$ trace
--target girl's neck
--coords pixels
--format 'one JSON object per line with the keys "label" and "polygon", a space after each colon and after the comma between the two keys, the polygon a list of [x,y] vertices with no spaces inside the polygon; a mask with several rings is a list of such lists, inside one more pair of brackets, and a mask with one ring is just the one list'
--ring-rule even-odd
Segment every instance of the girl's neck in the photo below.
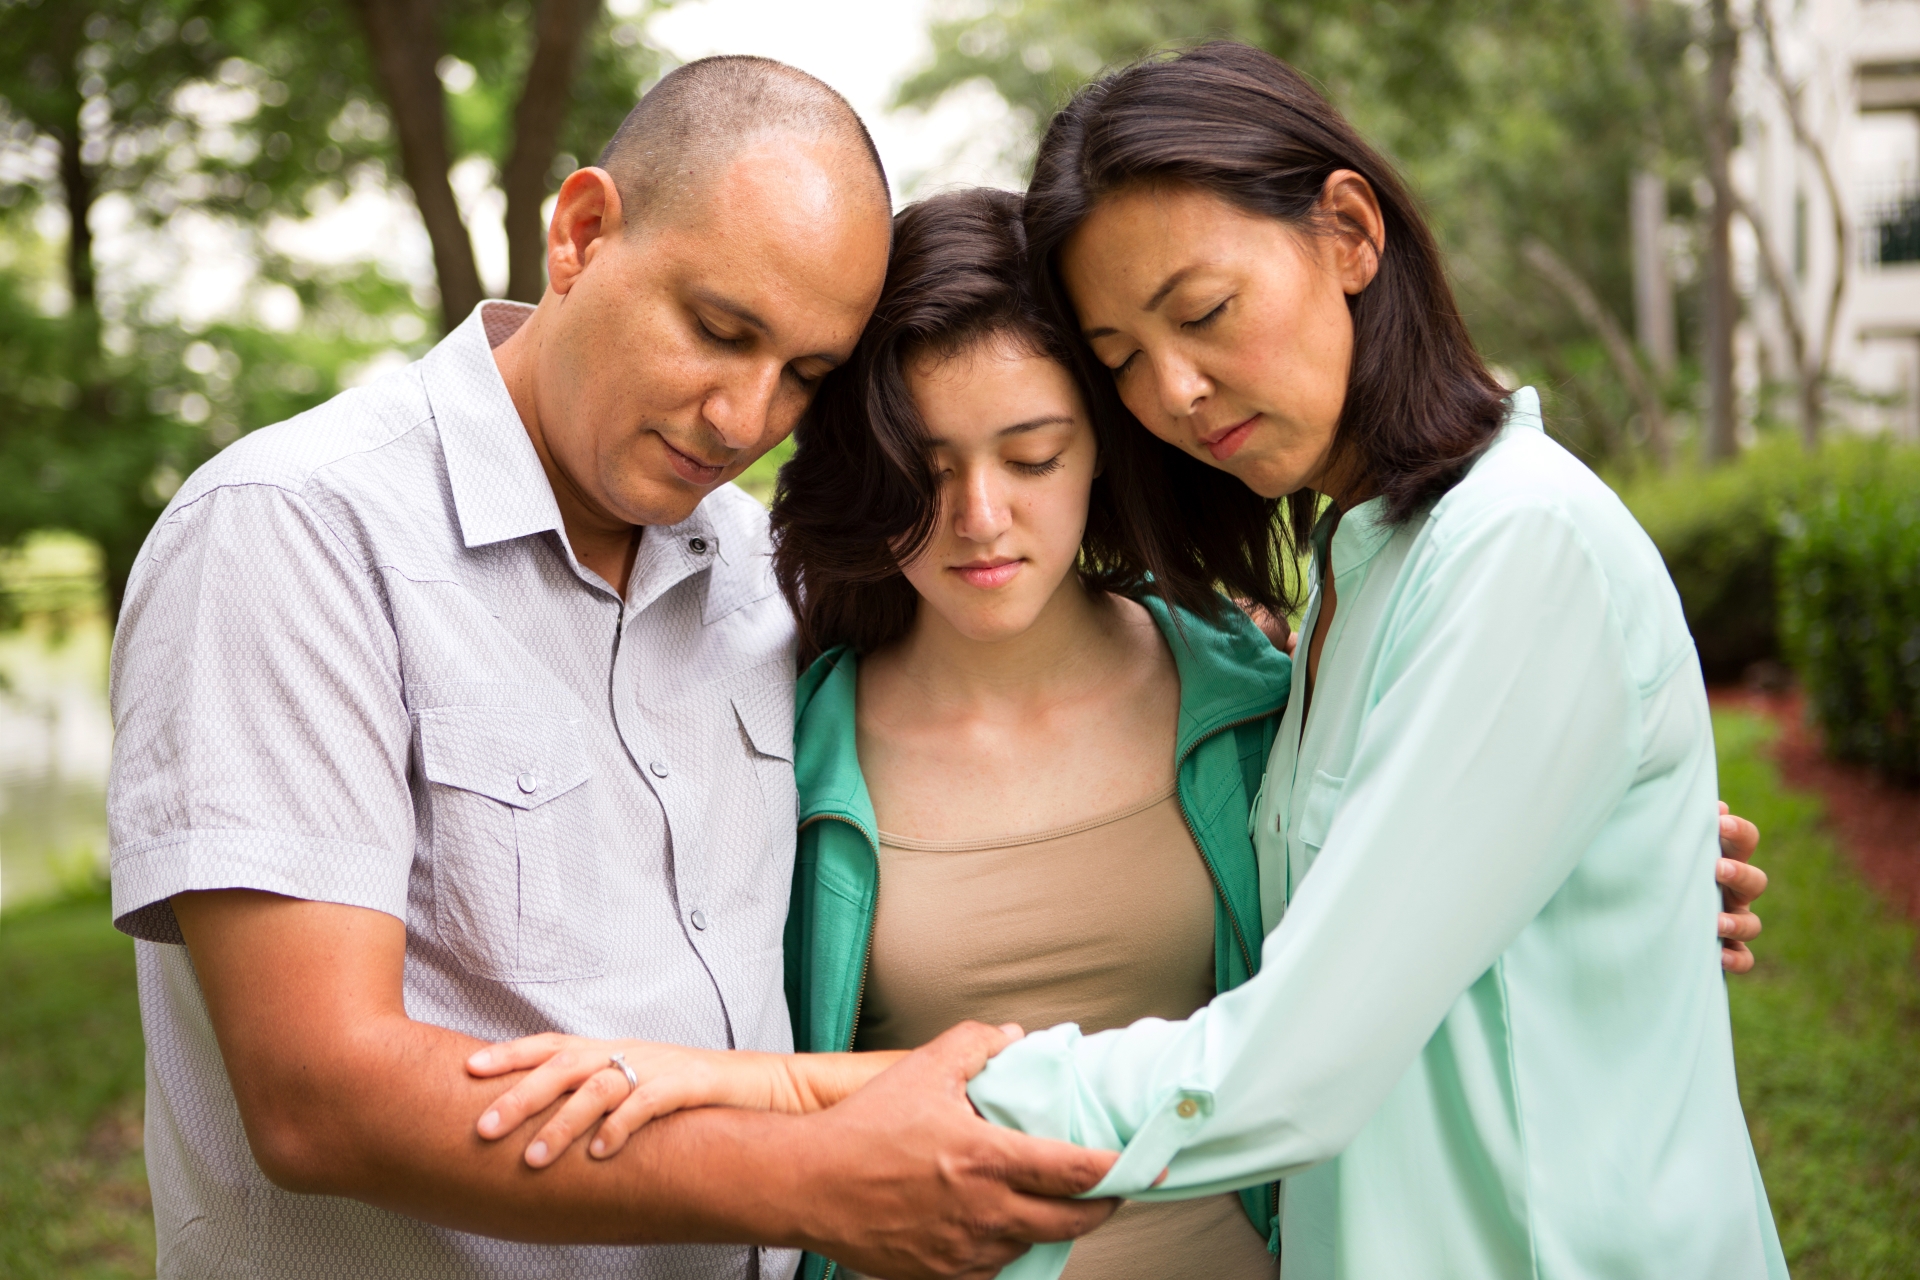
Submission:
{"label": "girl's neck", "polygon": [[1036,705],[1074,696],[1101,681],[1112,662],[1125,662],[1126,644],[1115,600],[1089,589],[1074,573],[1056,590],[1033,624],[1019,634],[996,640],[979,640],[959,632],[935,611],[922,605],[911,630],[895,647],[875,656],[894,666],[894,676],[914,686],[931,707],[993,715],[997,712],[1017,715]]}

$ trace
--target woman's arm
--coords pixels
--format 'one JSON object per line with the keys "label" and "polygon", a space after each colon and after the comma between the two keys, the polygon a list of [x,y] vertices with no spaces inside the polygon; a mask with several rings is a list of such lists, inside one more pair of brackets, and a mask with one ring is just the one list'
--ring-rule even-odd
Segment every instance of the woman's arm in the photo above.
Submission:
{"label": "woman's arm", "polygon": [[[1642,751],[1639,695],[1607,578],[1579,530],[1558,511],[1525,508],[1461,529],[1408,565],[1401,598],[1387,621],[1375,690],[1322,852],[1265,945],[1259,974],[1181,1023],[1152,1021],[1086,1038],[1070,1027],[1034,1033],[999,1056],[969,1089],[982,1114],[1027,1131],[1125,1151],[1097,1194],[1138,1195],[1157,1183],[1192,1194],[1244,1186],[1296,1172],[1340,1152],[1390,1092],[1455,1003],[1545,906],[1582,858],[1633,781]],[[1700,814],[1700,836],[1707,839],[1712,815]]]}
{"label": "woman's arm", "polygon": [[[468,1073],[482,1079],[531,1068],[531,1073],[493,1101],[477,1123],[479,1136],[491,1140],[507,1135],[569,1091],[573,1095],[531,1139],[523,1156],[530,1167],[545,1168],[600,1120],[588,1152],[599,1159],[619,1152],[631,1134],[647,1122],[675,1111],[711,1105],[803,1115],[835,1105],[905,1055],[899,1052],[782,1055],[747,1051],[708,1050],[636,1040],[603,1040],[549,1033],[489,1046],[468,1057]],[[639,1082],[632,1086],[612,1058],[619,1053]]]}

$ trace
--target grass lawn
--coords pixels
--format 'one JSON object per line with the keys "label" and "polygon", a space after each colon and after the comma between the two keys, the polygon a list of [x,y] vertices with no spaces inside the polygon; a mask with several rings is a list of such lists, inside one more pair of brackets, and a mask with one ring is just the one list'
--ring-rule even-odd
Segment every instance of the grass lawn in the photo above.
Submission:
{"label": "grass lawn", "polygon": [[1773,879],[1760,911],[1766,922],[1755,973],[1731,983],[1732,1010],[1743,1099],[1780,1232],[1796,1280],[1903,1280],[1920,1272],[1920,964],[1916,964],[1916,931],[1871,894],[1817,824],[1819,802],[1782,789],[1763,748],[1774,732],[1770,720],[1748,712],[1715,714],[1723,798],[1764,830],[1759,860]]}
{"label": "grass lawn", "polygon": [[147,1185],[141,1154],[143,1055],[131,941],[112,930],[104,896],[26,910],[0,917],[0,1277],[153,1277],[154,1245]]}
{"label": "grass lawn", "polygon": [[[1716,714],[1724,798],[1763,827],[1762,861],[1772,877],[1759,972],[1731,984],[1743,1097],[1795,1280],[1864,1280],[1913,1276],[1920,1256],[1920,981],[1915,928],[1898,920],[1863,886],[1817,824],[1818,801],[1782,790],[1764,749],[1773,727],[1757,714]],[[131,942],[112,931],[104,898],[9,914],[0,924],[0,1277],[107,1277],[153,1275],[153,1241],[139,1147],[142,1068]]]}

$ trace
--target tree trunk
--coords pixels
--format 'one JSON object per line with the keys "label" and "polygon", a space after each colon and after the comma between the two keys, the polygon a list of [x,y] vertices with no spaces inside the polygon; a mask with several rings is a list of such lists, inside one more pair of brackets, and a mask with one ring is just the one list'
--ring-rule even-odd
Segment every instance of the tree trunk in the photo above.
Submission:
{"label": "tree trunk", "polygon": [[1614,367],[1640,409],[1646,429],[1649,450],[1657,467],[1664,471],[1670,463],[1670,448],[1664,410],[1656,389],[1648,383],[1624,331],[1586,282],[1542,241],[1530,238],[1522,246],[1522,255],[1532,267],[1563,293],[1600,339]]}
{"label": "tree trunk", "polygon": [[373,67],[384,92],[398,133],[404,178],[411,189],[432,243],[445,331],[463,321],[484,296],[471,243],[449,181],[451,158],[444,96],[437,70],[440,48],[436,0],[355,0],[366,34]]}
{"label": "tree trunk", "polygon": [[505,227],[509,251],[508,298],[536,304],[545,291],[546,230],[541,217],[548,177],[571,102],[571,91],[581,49],[600,8],[600,0],[541,0],[535,23],[535,45],[515,114],[513,147],[501,175],[506,200]]}
{"label": "tree trunk", "polygon": [[82,142],[77,118],[59,132],[61,181],[68,212],[69,238],[67,249],[68,287],[75,311],[91,311],[96,305],[95,275],[91,257],[90,209],[95,195],[94,177],[81,157]]}
{"label": "tree trunk", "polygon": [[1728,165],[1732,141],[1734,72],[1738,38],[1731,23],[1728,0],[1710,0],[1712,24],[1707,112],[1707,162],[1714,198],[1709,220],[1705,281],[1705,362],[1707,378],[1708,418],[1704,441],[1705,459],[1711,463],[1729,460],[1737,454],[1733,377],[1734,333],[1738,311],[1731,248],[1731,222],[1735,204]]}
{"label": "tree trunk", "polygon": [[1657,378],[1664,382],[1672,376],[1677,356],[1673,290],[1666,255],[1667,192],[1665,180],[1657,173],[1643,169],[1633,174],[1630,197],[1630,217],[1632,240],[1637,338]]}

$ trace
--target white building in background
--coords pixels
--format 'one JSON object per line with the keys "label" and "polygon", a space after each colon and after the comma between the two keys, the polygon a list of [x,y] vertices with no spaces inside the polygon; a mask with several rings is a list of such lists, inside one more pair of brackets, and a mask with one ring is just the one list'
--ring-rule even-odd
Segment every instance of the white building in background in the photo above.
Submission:
{"label": "white building in background", "polygon": [[[1797,405],[1791,385],[1798,381],[1789,313],[1773,280],[1781,277],[1810,349],[1818,349],[1832,304],[1837,272],[1845,271],[1832,350],[1829,413],[1855,427],[1920,439],[1920,0],[1752,0],[1734,11],[1749,19],[1768,4],[1776,39],[1777,63],[1771,62],[1757,22],[1746,21],[1739,75],[1740,146],[1733,163],[1733,180],[1756,216],[1750,224],[1736,223],[1739,278],[1750,305],[1739,347],[1741,383],[1748,392],[1789,383],[1771,405],[1774,415],[1794,421]],[[1837,210],[1820,167],[1823,155],[1831,172]],[[1796,138],[1795,109],[1811,146]]]}

